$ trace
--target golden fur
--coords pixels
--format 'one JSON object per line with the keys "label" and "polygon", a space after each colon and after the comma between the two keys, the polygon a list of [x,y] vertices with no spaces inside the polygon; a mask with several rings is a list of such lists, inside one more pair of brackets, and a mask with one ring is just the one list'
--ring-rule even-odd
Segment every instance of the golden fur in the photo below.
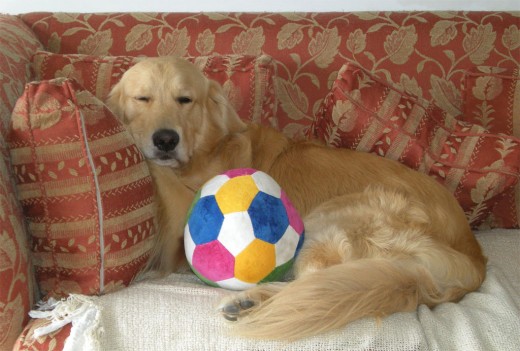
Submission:
{"label": "golden fur", "polygon": [[[109,102],[128,127],[138,145],[149,159],[161,202],[163,229],[157,261],[173,261],[171,253],[179,247],[184,217],[194,190],[214,175],[231,168],[248,167],[259,169],[271,175],[286,192],[304,219],[306,240],[295,264],[295,281],[261,285],[225,299],[220,306],[220,311],[227,319],[236,321],[236,332],[249,337],[292,340],[341,327],[356,319],[369,316],[382,317],[395,312],[415,310],[420,303],[434,306],[442,302],[459,300],[467,293],[478,288],[484,279],[486,261],[461,208],[452,195],[434,180],[393,161],[369,154],[343,149],[334,149],[309,141],[291,141],[278,131],[262,126],[243,123],[229,106],[218,85],[208,80],[190,64],[175,58],[147,59],[128,71],[112,92]],[[158,160],[149,137],[159,129],[172,129],[180,134],[178,150]]]}

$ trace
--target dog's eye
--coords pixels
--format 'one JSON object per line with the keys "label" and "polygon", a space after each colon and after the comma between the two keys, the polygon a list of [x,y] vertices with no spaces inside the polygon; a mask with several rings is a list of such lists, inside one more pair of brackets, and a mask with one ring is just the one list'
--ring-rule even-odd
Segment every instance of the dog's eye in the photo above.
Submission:
{"label": "dog's eye", "polygon": [[192,99],[188,97],[184,96],[181,96],[176,99],[177,102],[182,105],[183,104],[188,104],[192,102]]}
{"label": "dog's eye", "polygon": [[134,98],[138,101],[144,102],[148,102],[152,99],[150,97],[144,96],[138,96]]}

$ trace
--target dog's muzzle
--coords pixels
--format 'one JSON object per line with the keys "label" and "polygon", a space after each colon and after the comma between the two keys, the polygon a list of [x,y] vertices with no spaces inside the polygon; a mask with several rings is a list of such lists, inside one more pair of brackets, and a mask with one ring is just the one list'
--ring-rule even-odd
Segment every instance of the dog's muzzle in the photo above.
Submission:
{"label": "dog's muzzle", "polygon": [[152,134],[152,140],[153,144],[156,149],[155,153],[155,157],[162,160],[167,160],[175,158],[175,150],[180,141],[180,137],[178,133],[174,130],[170,129],[161,129]]}
{"label": "dog's muzzle", "polygon": [[159,151],[166,152],[170,152],[174,150],[178,144],[180,139],[179,135],[176,131],[169,129],[160,129],[153,134],[152,139],[154,145]]}

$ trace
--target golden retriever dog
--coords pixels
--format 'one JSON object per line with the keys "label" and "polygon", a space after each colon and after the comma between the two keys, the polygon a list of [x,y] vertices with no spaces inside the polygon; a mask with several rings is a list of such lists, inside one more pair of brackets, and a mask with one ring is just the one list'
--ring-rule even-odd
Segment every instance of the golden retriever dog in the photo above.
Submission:
{"label": "golden retriever dog", "polygon": [[162,232],[162,245],[175,248],[170,242],[178,240],[191,193],[214,175],[231,168],[248,167],[261,170],[271,175],[284,189],[304,219],[306,239],[294,266],[294,281],[265,284],[231,295],[221,302],[219,309],[226,319],[233,321],[237,332],[248,337],[292,340],[339,328],[361,317],[383,317],[395,312],[415,310],[420,303],[432,307],[443,302],[459,300],[467,293],[478,289],[485,277],[486,261],[461,208],[451,193],[433,179],[393,161],[370,154],[344,149],[335,149],[310,141],[293,141],[270,127],[244,123],[230,107],[218,84],[205,78],[194,66],[178,58],[153,58],[139,63],[126,72],[111,94],[109,103],[127,126],[145,156],[150,160],[162,203],[163,217],[171,215],[175,225],[165,225],[169,232]]}
{"label": "golden retriever dog", "polygon": [[[213,146],[213,141],[207,135],[227,134],[225,122],[219,122],[218,126],[212,122],[212,116],[228,115],[236,116],[234,111],[228,110],[228,106],[219,84],[202,79],[196,79],[202,74],[188,61],[171,58],[157,58],[143,61],[137,64],[125,74],[111,92],[107,102],[111,109],[127,128],[133,137],[136,144],[147,159],[156,190],[157,218],[159,233],[148,267],[163,272],[171,272],[180,267],[185,260],[183,234],[185,219],[195,193],[203,182],[198,182],[191,186],[181,183],[175,172],[182,165],[187,164],[196,150],[209,151]],[[238,118],[236,124],[242,128],[243,124]]]}

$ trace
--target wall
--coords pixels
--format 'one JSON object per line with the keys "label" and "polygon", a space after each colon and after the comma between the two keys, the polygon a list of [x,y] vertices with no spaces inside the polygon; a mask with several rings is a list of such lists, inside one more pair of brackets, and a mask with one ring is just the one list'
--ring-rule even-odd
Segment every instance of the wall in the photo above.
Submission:
{"label": "wall", "polygon": [[158,11],[187,12],[213,11],[350,11],[411,10],[511,10],[520,11],[520,0],[514,0],[382,0],[363,0],[359,1],[337,0],[251,0],[247,1],[239,0],[190,0],[186,1],[144,0],[88,0],[84,1],[70,0],[48,0],[44,1],[12,0],[0,0],[0,13],[9,13],[13,14],[36,11],[91,12],[142,11]]}

